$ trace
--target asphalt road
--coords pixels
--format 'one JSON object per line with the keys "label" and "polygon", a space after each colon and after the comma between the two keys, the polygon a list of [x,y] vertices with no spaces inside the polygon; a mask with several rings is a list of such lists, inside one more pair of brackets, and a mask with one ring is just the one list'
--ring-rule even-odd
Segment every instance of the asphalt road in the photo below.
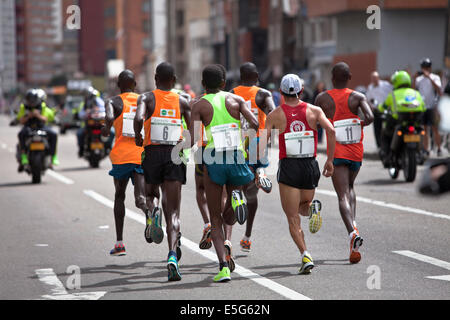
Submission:
{"label": "asphalt road", "polygon": [[[437,299],[450,299],[450,197],[424,198],[416,192],[416,185],[404,183],[402,177],[393,182],[378,161],[367,160],[357,180],[356,190],[359,197],[357,219],[360,231],[365,241],[362,250],[363,260],[357,265],[348,264],[349,240],[339,214],[337,200],[330,180],[322,178],[317,195],[324,205],[324,222],[321,231],[315,236],[306,231],[306,242],[317,266],[309,276],[297,275],[300,256],[289,234],[287,222],[281,208],[277,185],[270,195],[259,193],[260,207],[255,220],[252,252],[247,254],[240,252],[239,243],[245,228],[236,224],[233,235],[234,253],[238,267],[231,282],[226,284],[216,284],[211,280],[218,271],[214,250],[204,251],[198,250],[203,224],[195,199],[193,167],[189,166],[188,183],[183,189],[181,224],[183,236],[183,256],[180,267],[183,278],[182,282],[168,283],[166,264],[168,250],[166,240],[160,245],[148,245],[144,239],[143,215],[135,208],[131,184],[128,189],[126,206],[129,210],[125,226],[125,243],[128,253],[127,257],[109,257],[109,251],[115,243],[113,211],[110,207],[114,194],[113,179],[107,175],[111,164],[107,158],[97,170],[89,169],[86,162],[77,158],[76,138],[73,132],[59,138],[60,167],[45,176],[41,185],[30,185],[31,178],[25,174],[18,174],[14,153],[19,128],[9,128],[7,118],[0,117],[0,209],[2,221],[0,225],[0,299],[72,299],[76,298],[111,299],[239,300],[332,299]],[[71,270],[80,270],[80,278],[74,277]],[[325,159],[321,155],[319,161],[322,167]],[[307,220],[301,223],[307,231]],[[79,278],[80,286],[73,286]]]}

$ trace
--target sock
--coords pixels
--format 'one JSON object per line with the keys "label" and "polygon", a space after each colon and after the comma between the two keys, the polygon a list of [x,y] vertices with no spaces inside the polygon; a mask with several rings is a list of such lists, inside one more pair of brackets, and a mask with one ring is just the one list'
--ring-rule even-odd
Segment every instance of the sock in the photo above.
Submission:
{"label": "sock", "polygon": [[224,263],[220,263],[220,271],[222,271],[222,269],[226,267],[227,269],[229,267],[228,262],[222,262]]}
{"label": "sock", "polygon": [[303,261],[303,259],[306,255],[310,256],[309,255],[308,251],[304,251],[304,252],[301,257]]}
{"label": "sock", "polygon": [[353,227],[356,228],[357,228],[357,226],[356,221],[353,221]]}
{"label": "sock", "polygon": [[123,241],[117,241],[116,244],[117,247],[123,247],[124,245],[123,246]]}
{"label": "sock", "polygon": [[357,233],[358,232],[354,231],[350,233],[349,236],[350,240],[352,240],[353,236],[353,235],[357,235]]}
{"label": "sock", "polygon": [[246,236],[244,236],[242,240],[245,241],[250,241],[250,238]]}
{"label": "sock", "polygon": [[170,251],[168,257],[169,258],[172,256],[177,257],[177,256],[176,252],[172,251]]}
{"label": "sock", "polygon": [[212,224],[209,223],[205,224],[204,229],[208,229],[207,228],[212,226],[210,225]]}

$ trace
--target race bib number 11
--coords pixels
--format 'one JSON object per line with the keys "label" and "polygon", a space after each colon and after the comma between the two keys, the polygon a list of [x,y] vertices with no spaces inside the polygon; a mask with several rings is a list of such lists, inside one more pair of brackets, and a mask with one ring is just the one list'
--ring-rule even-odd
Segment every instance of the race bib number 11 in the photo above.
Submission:
{"label": "race bib number 11", "polygon": [[360,143],[362,135],[362,131],[361,124],[359,119],[345,119],[347,120],[334,121],[334,125],[336,132],[336,138],[337,142],[344,145]]}
{"label": "race bib number 11", "polygon": [[300,132],[285,133],[286,154],[288,158],[309,158],[315,156],[315,140],[313,131],[304,131]]}

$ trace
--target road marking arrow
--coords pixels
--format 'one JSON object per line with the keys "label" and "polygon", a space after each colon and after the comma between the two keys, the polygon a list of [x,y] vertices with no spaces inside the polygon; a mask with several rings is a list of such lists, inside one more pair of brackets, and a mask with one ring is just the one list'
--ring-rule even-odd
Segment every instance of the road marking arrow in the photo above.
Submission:
{"label": "road marking arrow", "polygon": [[[402,251],[393,251],[393,254],[394,253],[408,257],[417,260],[431,264],[445,269],[450,270],[450,263],[445,261],[424,255],[413,252],[413,251],[404,250]],[[429,276],[425,278],[437,280],[450,281],[450,275],[445,275],[441,276]]]}
{"label": "road marking arrow", "polygon": [[40,281],[51,287],[51,295],[43,295],[42,298],[46,300],[97,300],[103,297],[107,292],[89,292],[77,293],[69,294],[65,288],[52,269],[40,269],[35,271]]}

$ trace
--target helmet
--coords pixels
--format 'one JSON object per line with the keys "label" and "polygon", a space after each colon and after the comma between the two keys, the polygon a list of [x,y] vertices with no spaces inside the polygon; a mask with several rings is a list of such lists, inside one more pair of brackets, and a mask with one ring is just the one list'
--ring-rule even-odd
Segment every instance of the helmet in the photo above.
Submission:
{"label": "helmet", "polygon": [[26,107],[34,108],[38,106],[41,102],[38,92],[36,89],[31,89],[27,91],[25,98],[25,103]]}
{"label": "helmet", "polygon": [[99,97],[100,95],[99,91],[94,88],[91,86],[87,88],[84,93],[86,98]]}
{"label": "helmet", "polygon": [[39,88],[40,89],[36,89],[38,96],[41,101],[45,101],[47,99],[47,95],[45,91],[44,90]]}
{"label": "helmet", "polygon": [[411,87],[411,83],[412,84],[410,75],[405,71],[399,71],[395,72],[391,79],[392,84],[394,87],[394,89],[397,89],[402,86],[406,86]]}
{"label": "helmet", "polygon": [[425,58],[421,60],[421,68],[431,68],[432,66],[432,62],[430,58]]}

